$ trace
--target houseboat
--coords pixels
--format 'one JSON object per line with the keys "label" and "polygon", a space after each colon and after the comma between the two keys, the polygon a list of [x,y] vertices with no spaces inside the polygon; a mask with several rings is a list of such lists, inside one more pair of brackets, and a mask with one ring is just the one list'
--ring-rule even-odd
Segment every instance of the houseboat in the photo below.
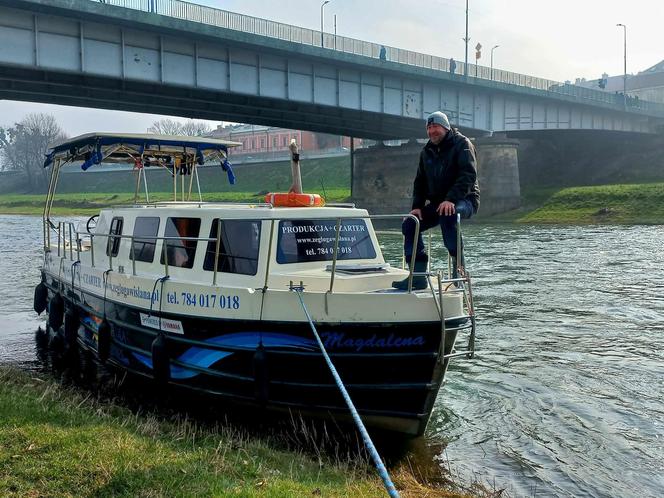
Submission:
{"label": "houseboat", "polygon": [[[279,411],[293,411],[312,416],[348,420],[348,410],[312,333],[314,327],[366,425],[415,437],[424,432],[451,358],[473,356],[475,327],[470,277],[466,271],[452,280],[450,269],[427,272],[427,289],[399,291],[390,286],[395,279],[412,278],[413,261],[398,268],[385,262],[372,221],[391,216],[374,216],[349,204],[325,205],[315,196],[294,193],[269,195],[263,204],[203,202],[197,168],[214,164],[233,181],[235,177],[226,155],[234,143],[204,138],[94,133],[52,144],[44,166],[52,170],[43,215],[43,265],[34,300],[35,312],[48,311],[48,337],[113,368],[151,378],[161,385],[175,385],[232,402]],[[54,219],[51,210],[63,166],[78,162],[84,170],[114,163],[129,163],[127,176],[134,175],[135,203],[129,206],[110,206],[83,222]],[[173,177],[172,201],[151,201],[146,168],[162,168]],[[463,347],[454,346],[463,333]]]}

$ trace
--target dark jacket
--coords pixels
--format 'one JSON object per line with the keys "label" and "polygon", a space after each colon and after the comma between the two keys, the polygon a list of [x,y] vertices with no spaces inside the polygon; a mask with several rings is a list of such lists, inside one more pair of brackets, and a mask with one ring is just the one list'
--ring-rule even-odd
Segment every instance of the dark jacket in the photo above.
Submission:
{"label": "dark jacket", "polygon": [[412,209],[423,208],[427,200],[436,206],[446,200],[455,203],[462,199],[468,200],[474,207],[476,212],[479,207],[480,192],[477,179],[476,155],[474,146],[467,137],[453,129],[448,132],[440,144],[434,145],[430,140],[421,151],[418,169],[414,182]]}

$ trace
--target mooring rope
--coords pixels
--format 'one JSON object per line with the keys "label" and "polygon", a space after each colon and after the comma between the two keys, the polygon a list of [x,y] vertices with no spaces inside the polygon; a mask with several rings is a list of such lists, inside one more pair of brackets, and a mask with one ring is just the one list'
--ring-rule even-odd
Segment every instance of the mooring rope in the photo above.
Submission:
{"label": "mooring rope", "polygon": [[324,357],[326,362],[345,401],[360,432],[365,445],[368,449],[389,496],[395,498],[399,498],[399,494],[394,485],[381,458],[376,449],[355,407],[338,373],[326,351],[315,326],[303,300],[302,295],[303,287],[291,286],[291,290],[296,292],[312,331]]}

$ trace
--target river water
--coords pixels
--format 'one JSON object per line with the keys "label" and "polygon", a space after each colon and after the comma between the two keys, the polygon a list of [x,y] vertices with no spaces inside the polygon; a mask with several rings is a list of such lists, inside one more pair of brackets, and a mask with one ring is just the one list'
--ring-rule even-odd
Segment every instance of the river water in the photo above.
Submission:
{"label": "river water", "polygon": [[[477,355],[472,361],[457,359],[451,366],[429,426],[427,440],[448,443],[439,461],[463,482],[479,481],[497,489],[505,488],[510,496],[565,496],[664,497],[664,246],[664,226],[561,226],[472,225],[465,228],[467,262],[474,281],[478,326]],[[41,218],[25,216],[0,216],[4,232],[0,247],[0,361],[36,369],[34,338],[35,329],[45,321],[32,311],[32,291],[37,282],[40,259]],[[384,249],[387,256],[397,261],[400,250],[399,237],[387,238]]]}

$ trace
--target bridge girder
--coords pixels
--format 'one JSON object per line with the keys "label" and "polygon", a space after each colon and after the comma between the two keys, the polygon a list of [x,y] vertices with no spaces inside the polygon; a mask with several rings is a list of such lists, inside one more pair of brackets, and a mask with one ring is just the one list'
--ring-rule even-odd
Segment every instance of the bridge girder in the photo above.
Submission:
{"label": "bridge girder", "polygon": [[448,113],[453,124],[473,137],[493,132],[548,129],[595,129],[653,133],[664,119],[543,95],[547,92],[476,81],[440,72],[302,45],[171,18],[80,0],[0,0],[0,98],[260,124],[375,139],[424,137],[423,119],[429,112],[440,109]]}

